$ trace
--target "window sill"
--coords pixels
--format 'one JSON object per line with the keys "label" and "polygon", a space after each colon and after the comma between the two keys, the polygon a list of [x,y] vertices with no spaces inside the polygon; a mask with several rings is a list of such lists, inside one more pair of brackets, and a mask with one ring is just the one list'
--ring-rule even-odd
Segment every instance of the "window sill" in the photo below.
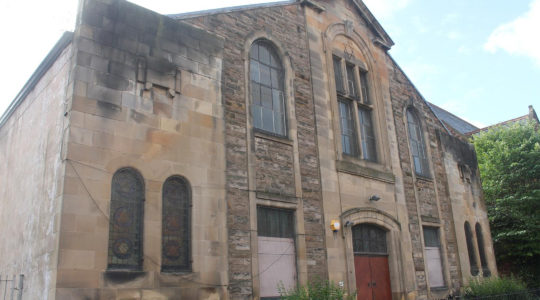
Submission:
{"label": "window sill", "polygon": [[443,286],[439,287],[430,287],[430,290],[434,292],[443,292],[448,291],[448,287],[446,286]]}
{"label": "window sill", "polygon": [[422,175],[415,173],[416,179],[428,182],[433,182],[433,178],[429,177],[425,175]]}
{"label": "window sill", "polygon": [[103,277],[105,281],[114,284],[120,284],[134,281],[135,280],[144,278],[147,276],[147,272],[143,271],[134,270],[118,269],[110,269],[103,272]]}
{"label": "window sill", "polygon": [[278,135],[270,132],[264,131],[260,129],[254,128],[253,131],[255,137],[261,138],[277,142],[288,145],[293,145],[293,141],[288,138],[285,136]]}
{"label": "window sill", "polygon": [[337,171],[354,175],[360,176],[377,180],[382,181],[388,183],[395,183],[395,177],[392,173],[375,169],[367,166],[362,166],[357,163],[349,161],[343,160],[336,160],[336,167]]}
{"label": "window sill", "polygon": [[281,194],[274,193],[261,191],[257,191],[256,194],[256,198],[268,200],[278,201],[282,202],[291,203],[298,203],[298,199],[297,197],[293,195]]}

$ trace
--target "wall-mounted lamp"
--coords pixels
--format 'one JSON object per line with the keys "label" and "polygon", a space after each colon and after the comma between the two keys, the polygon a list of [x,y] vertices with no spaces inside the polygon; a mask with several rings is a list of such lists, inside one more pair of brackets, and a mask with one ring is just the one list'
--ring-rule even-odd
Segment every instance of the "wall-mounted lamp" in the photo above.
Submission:
{"label": "wall-mounted lamp", "polygon": [[371,201],[377,201],[381,199],[378,195],[375,194],[373,195],[368,199]]}
{"label": "wall-mounted lamp", "polygon": [[332,220],[330,226],[331,230],[334,232],[340,231],[339,230],[341,225],[339,221],[340,220]]}

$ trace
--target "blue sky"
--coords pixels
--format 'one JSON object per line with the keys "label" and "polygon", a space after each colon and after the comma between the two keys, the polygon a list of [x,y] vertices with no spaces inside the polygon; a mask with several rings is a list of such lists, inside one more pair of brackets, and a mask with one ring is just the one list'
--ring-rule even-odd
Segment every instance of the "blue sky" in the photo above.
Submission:
{"label": "blue sky", "polygon": [[[536,110],[540,110],[540,6],[540,0],[454,0],[450,1],[434,0],[367,0],[366,3],[392,38],[396,44],[390,52],[425,98],[434,103],[477,125],[488,125],[526,114],[528,110],[527,105],[532,104]],[[385,2],[395,4],[385,6]]]}
{"label": "blue sky", "polygon": [[[390,52],[426,99],[479,126],[488,125],[526,114],[529,103],[540,111],[540,11],[540,0],[365,0],[366,4],[396,43]],[[0,112],[4,111],[45,56],[65,30],[73,30],[77,0],[0,0],[0,32],[4,42],[0,50],[4,72],[0,72],[0,80],[3,84],[3,92],[0,98]],[[136,0],[135,3],[161,13],[174,13],[253,3],[267,2],[263,0],[205,0],[189,1],[151,0]]]}

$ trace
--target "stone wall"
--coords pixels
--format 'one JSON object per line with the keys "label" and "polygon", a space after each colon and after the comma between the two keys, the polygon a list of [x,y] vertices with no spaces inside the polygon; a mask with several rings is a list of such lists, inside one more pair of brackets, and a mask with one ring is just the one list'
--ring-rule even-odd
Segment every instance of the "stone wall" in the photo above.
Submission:
{"label": "stone wall", "polygon": [[[57,299],[140,298],[165,299],[173,298],[200,299],[227,298],[228,275],[226,225],[224,135],[223,111],[221,100],[221,74],[223,39],[200,29],[184,24],[122,0],[84,0],[81,4],[73,46],[76,64],[71,78],[72,90],[70,94],[69,129],[67,147],[67,160],[58,262]],[[112,175],[121,167],[131,167],[137,170],[144,179],[145,195],[142,239],[143,263],[141,271],[108,271],[108,246],[111,188]],[[162,242],[162,189],[164,181],[172,175],[184,176],[191,186],[191,250],[192,271],[184,273],[161,272]]]}
{"label": "stone wall", "polygon": [[[257,286],[256,250],[253,240],[256,236],[256,206],[261,199],[250,193],[250,189],[293,195],[299,200],[292,208],[296,210],[297,222],[297,249],[300,282],[317,277],[326,278],[327,271],[323,227],[321,189],[316,144],[316,136],[310,67],[308,57],[304,15],[300,4],[291,4],[242,10],[181,20],[213,32],[225,38],[223,69],[223,100],[225,111],[229,245],[229,268],[231,283],[230,291],[234,299],[250,298],[258,292],[252,285]],[[276,141],[273,137],[264,134],[255,136],[251,128],[246,100],[248,51],[252,41],[258,37],[267,39],[276,45],[286,70],[286,95],[289,114],[287,138]],[[272,195],[270,202],[263,202],[267,205],[278,205],[282,198]],[[250,158],[252,151],[256,153],[254,159]],[[267,167],[268,161],[272,161],[272,166]]]}
{"label": "stone wall", "polygon": [[0,129],[0,174],[1,178],[0,197],[0,274],[4,280],[8,276],[24,274],[24,299],[54,299],[58,257],[58,246],[64,165],[61,155],[63,142],[64,114],[64,101],[71,67],[72,47],[67,46],[56,59],[18,106]]}
{"label": "stone wall", "polygon": [[[493,275],[497,275],[496,263],[485,203],[483,198],[476,154],[472,144],[470,144],[458,138],[440,134],[441,144],[444,150],[444,161],[447,172],[449,195],[452,208],[457,240],[457,249],[459,256],[462,282],[466,283],[474,277],[471,271],[464,227],[465,222],[469,223],[472,229],[473,253],[479,269],[478,277]],[[488,270],[482,269],[478,243],[478,238],[475,227],[478,223],[481,227]]]}
{"label": "stone wall", "polygon": [[[425,299],[429,297],[441,297],[448,293],[459,290],[461,283],[461,272],[456,239],[452,208],[448,194],[448,179],[443,158],[444,150],[440,142],[439,135],[448,134],[412,84],[394,61],[388,58],[388,67],[391,74],[390,89],[399,152],[409,219],[409,228],[411,235],[416,281],[419,292],[419,299]],[[440,228],[441,250],[441,256],[443,264],[443,273],[448,290],[436,291],[428,289],[426,265],[424,260],[422,226],[432,226]],[[415,175],[411,160],[408,141],[407,122],[405,112],[408,107],[412,107],[417,111],[421,124],[427,151],[430,171],[430,176],[426,178]]]}

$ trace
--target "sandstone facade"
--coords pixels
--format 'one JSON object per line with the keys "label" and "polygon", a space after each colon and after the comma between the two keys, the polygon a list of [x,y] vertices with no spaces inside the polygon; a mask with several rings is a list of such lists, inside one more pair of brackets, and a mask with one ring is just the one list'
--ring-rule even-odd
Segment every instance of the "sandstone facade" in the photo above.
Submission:
{"label": "sandstone facade", "polygon": [[[294,282],[301,285],[318,278],[332,280],[353,294],[362,275],[357,258],[370,256],[358,251],[357,231],[365,224],[384,232],[384,252],[375,254],[385,258],[391,299],[439,299],[459,292],[462,285],[474,276],[497,274],[474,148],[447,130],[387,51],[394,44],[362,2],[345,0],[295,1],[165,17],[122,0],[83,0],[80,7],[76,30],[42,69],[43,73],[29,81],[35,85],[3,116],[0,131],[0,157],[7,162],[0,167],[3,176],[0,224],[3,228],[0,264],[1,272],[28,274],[23,298],[72,299],[260,299],[268,266],[260,258],[258,213],[266,207],[293,214]],[[117,212],[111,211],[114,174],[126,167],[142,177],[141,244],[141,261],[136,269],[113,268],[109,260],[116,250],[111,248],[110,229]],[[274,50],[280,66],[286,133],[276,134],[258,128],[252,112],[252,45],[261,40]],[[163,270],[164,184],[171,177],[185,179],[189,187],[190,218],[189,233],[189,268],[175,273]],[[411,131],[407,111],[415,111],[426,153],[425,177],[418,175],[411,147]],[[425,233],[437,231],[441,284],[435,284]],[[352,129],[357,151],[349,153],[343,140],[345,123],[343,103],[352,103]],[[465,221],[473,227],[472,250],[464,230]],[[480,226],[484,243],[482,252],[474,226]],[[338,231],[329,228],[334,219],[342,225]],[[341,91],[342,79],[348,77],[346,92]],[[478,265],[471,268],[471,254]]]}

